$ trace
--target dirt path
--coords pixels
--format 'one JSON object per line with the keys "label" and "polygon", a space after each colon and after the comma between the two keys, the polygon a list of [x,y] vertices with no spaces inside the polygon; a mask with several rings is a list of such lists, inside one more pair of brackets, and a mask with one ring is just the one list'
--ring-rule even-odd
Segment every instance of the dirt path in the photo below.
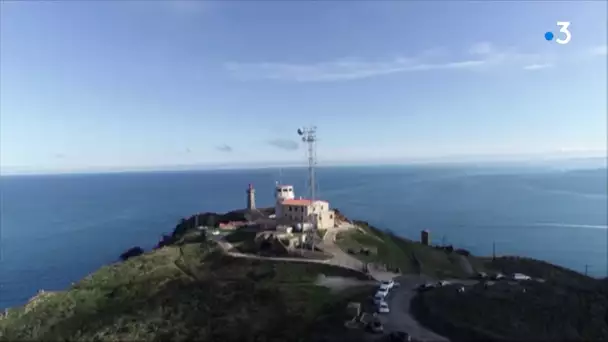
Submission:
{"label": "dirt path", "polygon": [[[368,270],[375,280],[383,280],[394,279],[402,285],[393,289],[387,299],[391,312],[385,315],[379,315],[386,333],[397,331],[404,331],[410,334],[416,341],[450,341],[445,337],[437,334],[423,326],[410,314],[410,306],[418,285],[435,280],[423,275],[403,275],[399,276],[390,272],[376,270],[372,267]],[[231,244],[220,238],[215,240],[227,255],[237,257],[254,259],[329,264],[360,271],[364,263],[343,251],[334,243],[336,234],[344,229],[339,228],[327,231],[320,246],[327,252],[332,254],[333,258],[326,260],[321,260],[281,257],[266,257],[236,252]],[[321,276],[316,280],[318,285],[329,287],[334,291],[341,291],[349,287],[374,283],[374,280],[369,282],[340,277],[331,277]],[[451,280],[468,285],[475,283],[477,281],[469,281]]]}
{"label": "dirt path", "polygon": [[[339,228],[327,231],[322,242],[319,247],[334,257],[324,260],[289,257],[268,257],[238,252],[232,244],[219,237],[213,239],[222,249],[226,254],[233,257],[254,259],[261,260],[269,260],[295,262],[305,262],[312,263],[327,264],[363,272],[365,263],[348,254],[341,249],[334,243],[337,232],[343,230]],[[370,266],[369,273],[375,280],[388,280],[394,278],[396,274],[384,271],[379,271]]]}

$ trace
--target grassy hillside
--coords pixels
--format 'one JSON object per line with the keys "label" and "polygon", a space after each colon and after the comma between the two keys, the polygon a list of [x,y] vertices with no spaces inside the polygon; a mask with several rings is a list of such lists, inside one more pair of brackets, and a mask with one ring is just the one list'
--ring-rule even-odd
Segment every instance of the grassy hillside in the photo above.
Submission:
{"label": "grassy hillside", "polygon": [[441,288],[419,294],[412,303],[412,311],[424,324],[456,341],[475,340],[491,341],[556,340],[608,340],[608,282],[591,278],[563,268],[540,261],[529,259],[508,257],[510,258],[498,258],[494,261],[488,260],[489,266],[507,272],[521,272],[537,277],[542,277],[546,282],[528,281],[518,283],[500,282],[486,288],[481,283],[469,288],[463,293],[457,293],[454,288]]}
{"label": "grassy hillside", "polygon": [[356,251],[365,248],[370,250],[370,254],[355,253],[356,257],[368,262],[374,262],[385,264],[390,268],[399,267],[403,273],[421,273],[439,278],[466,277],[470,275],[463,269],[460,258],[466,258],[476,272],[486,270],[486,266],[483,261],[472,256],[464,257],[454,251],[446,251],[423,245],[421,243],[406,239],[376,228],[363,221],[355,221],[355,224],[362,229],[339,233],[336,242],[345,250],[350,249]]}
{"label": "grassy hillside", "polygon": [[369,295],[369,287],[356,288],[340,294],[332,294],[329,289],[313,285],[318,274],[350,276],[367,279],[359,273],[323,265],[273,262],[228,258],[203,241],[161,248],[123,262],[104,267],[76,284],[66,291],[39,296],[26,306],[9,310],[7,317],[0,319],[0,340],[166,340],[179,341],[193,340],[212,341],[294,341],[315,340],[317,334],[345,336],[357,340],[342,331],[343,315],[347,300]]}

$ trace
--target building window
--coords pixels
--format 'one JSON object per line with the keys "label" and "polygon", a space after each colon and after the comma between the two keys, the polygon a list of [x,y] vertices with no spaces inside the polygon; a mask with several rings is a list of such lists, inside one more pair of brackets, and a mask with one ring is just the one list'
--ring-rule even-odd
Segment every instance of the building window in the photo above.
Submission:
{"label": "building window", "polygon": [[329,218],[332,219],[333,219],[333,215],[330,214]]}

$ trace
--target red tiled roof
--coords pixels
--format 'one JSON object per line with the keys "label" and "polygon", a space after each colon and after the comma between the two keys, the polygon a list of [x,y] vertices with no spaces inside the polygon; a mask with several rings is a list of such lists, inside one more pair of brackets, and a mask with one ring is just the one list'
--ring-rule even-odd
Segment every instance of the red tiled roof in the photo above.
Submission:
{"label": "red tiled roof", "polygon": [[[287,199],[282,202],[282,204],[286,205],[301,206],[306,206],[311,204],[311,200],[309,199]],[[314,201],[317,202],[322,202],[326,203],[328,202],[317,200]]]}

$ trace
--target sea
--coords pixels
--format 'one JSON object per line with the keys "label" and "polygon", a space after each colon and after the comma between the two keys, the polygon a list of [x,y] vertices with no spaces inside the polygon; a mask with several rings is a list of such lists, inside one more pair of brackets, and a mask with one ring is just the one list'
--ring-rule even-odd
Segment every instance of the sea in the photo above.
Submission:
{"label": "sea", "polygon": [[[411,239],[419,239],[421,230],[429,229],[432,242],[450,244],[479,255],[491,255],[494,247],[497,255],[520,255],[541,259],[598,277],[608,276],[608,227],[607,172],[606,168],[578,170],[486,168],[463,166],[363,166],[359,167],[323,167],[317,169],[317,197],[325,200],[351,218],[363,220]],[[163,233],[170,233],[181,218],[200,212],[224,212],[245,207],[248,183],[255,187],[258,206],[272,206],[275,182],[294,185],[296,196],[308,196],[307,175],[305,168],[268,169],[52,175],[2,176],[0,182],[0,308],[22,305],[40,290],[62,290],[100,267],[117,261],[119,254],[133,246],[151,248]]]}

